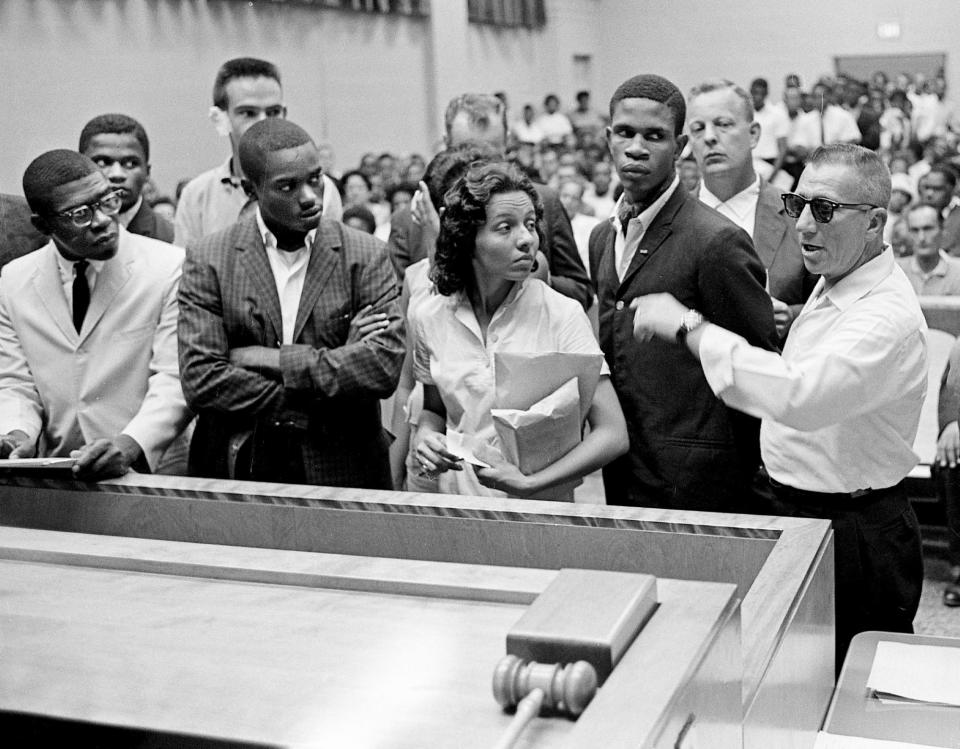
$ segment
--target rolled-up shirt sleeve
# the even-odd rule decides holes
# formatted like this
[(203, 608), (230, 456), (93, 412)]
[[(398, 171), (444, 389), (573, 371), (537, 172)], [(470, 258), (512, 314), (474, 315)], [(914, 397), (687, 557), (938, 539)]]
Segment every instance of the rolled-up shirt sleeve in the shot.
[(753, 347), (744, 338), (712, 324), (701, 335), (699, 353), (705, 376), (713, 392), (727, 405), (755, 416), (772, 420), (800, 431), (812, 431), (871, 411), (902, 396), (902, 379), (890, 376), (891, 372), (925, 372), (923, 333), (919, 329), (908, 333), (876, 316), (850, 315), (831, 331), (831, 335), (788, 360), (776, 353)]

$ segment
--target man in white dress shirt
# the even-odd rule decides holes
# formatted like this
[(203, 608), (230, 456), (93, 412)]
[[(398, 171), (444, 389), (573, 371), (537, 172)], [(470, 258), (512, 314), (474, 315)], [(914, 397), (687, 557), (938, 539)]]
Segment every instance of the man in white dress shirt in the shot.
[(781, 355), (751, 346), (743, 338), (709, 322), (668, 295), (651, 295), (636, 301), (634, 332), (639, 341), (657, 337), (685, 345), (700, 361), (713, 392), (728, 405), (762, 418), (761, 451), (773, 494), (772, 514), (827, 518), (833, 520), (836, 551), (837, 669), (854, 634), (867, 630), (911, 632), (922, 588), (923, 568), (918, 522), (906, 496), (903, 480), (917, 461), (912, 449), (926, 387), (926, 327), (915, 293), (882, 238), (890, 189), (890, 176), (875, 152), (847, 143), (817, 149), (803, 173), (796, 192), (785, 199), (785, 207), (796, 219), (806, 268), (822, 277), (795, 323)]

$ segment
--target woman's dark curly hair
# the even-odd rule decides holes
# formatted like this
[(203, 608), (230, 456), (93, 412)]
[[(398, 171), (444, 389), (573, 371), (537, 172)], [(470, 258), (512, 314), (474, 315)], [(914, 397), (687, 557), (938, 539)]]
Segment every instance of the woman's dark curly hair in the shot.
[(530, 179), (514, 165), (504, 162), (494, 162), (473, 167), (451, 187), (444, 197), (444, 212), (442, 216), (433, 267), (430, 276), (440, 294), (449, 295), (472, 287), (474, 282), (472, 263), (477, 232), (486, 223), (486, 207), (495, 195), (513, 192), (524, 192), (531, 198), (536, 214), (536, 229), (540, 247), (544, 246), (545, 239), (542, 226), (543, 216), (543, 205)]

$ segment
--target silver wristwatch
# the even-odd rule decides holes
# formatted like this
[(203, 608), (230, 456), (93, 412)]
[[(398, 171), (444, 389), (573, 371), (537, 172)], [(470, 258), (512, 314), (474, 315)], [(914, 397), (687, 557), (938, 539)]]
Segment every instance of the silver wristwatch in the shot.
[(704, 323), (704, 317), (698, 311), (689, 308), (680, 318), (680, 324), (676, 334), (677, 343), (683, 344), (688, 334), (695, 329)]

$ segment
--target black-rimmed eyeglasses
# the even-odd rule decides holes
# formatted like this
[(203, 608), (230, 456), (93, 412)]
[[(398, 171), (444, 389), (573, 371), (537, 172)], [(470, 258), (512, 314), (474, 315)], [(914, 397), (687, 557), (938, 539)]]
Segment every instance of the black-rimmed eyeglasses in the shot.
[(81, 228), (88, 227), (92, 223), (96, 210), (101, 211), (104, 215), (111, 216), (115, 215), (120, 211), (122, 200), (119, 192), (114, 191), (107, 194), (98, 200), (66, 211), (55, 213), (57, 217), (70, 220), (76, 227)]
[(860, 203), (841, 203), (820, 197), (809, 199), (794, 193), (785, 193), (781, 195), (786, 214), (795, 219), (799, 218), (805, 206), (809, 204), (813, 217), (816, 222), (825, 224), (831, 221), (837, 209), (852, 209), (864, 211), (880, 207), (872, 204)]

